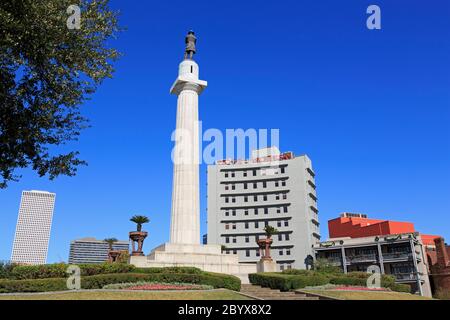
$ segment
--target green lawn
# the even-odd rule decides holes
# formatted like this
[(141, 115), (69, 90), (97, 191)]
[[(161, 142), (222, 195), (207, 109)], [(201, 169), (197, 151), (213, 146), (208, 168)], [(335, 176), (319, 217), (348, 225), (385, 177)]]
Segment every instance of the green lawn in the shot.
[(127, 291), (123, 292), (113, 291), (92, 291), (66, 292), (47, 294), (0, 295), (0, 300), (248, 300), (249, 298), (229, 290), (210, 290), (208, 291), (148, 291), (144, 292), (140, 291), (131, 292)]
[(313, 290), (309, 289), (307, 290), (301, 290), (301, 291), (325, 296), (345, 300), (431, 300), (430, 298), (422, 297), (421, 296), (404, 293), (392, 292), (361, 291), (357, 291), (321, 290)]

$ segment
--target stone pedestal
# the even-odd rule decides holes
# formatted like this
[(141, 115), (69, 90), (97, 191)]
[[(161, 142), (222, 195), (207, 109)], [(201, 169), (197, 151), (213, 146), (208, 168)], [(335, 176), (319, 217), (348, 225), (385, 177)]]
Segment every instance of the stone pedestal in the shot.
[(277, 266), (276, 262), (271, 259), (260, 259), (259, 263), (258, 261), (257, 264), (257, 272), (277, 272)]
[(160, 267), (187, 266), (196, 267), (204, 271), (223, 273), (234, 275), (240, 278), (243, 283), (248, 283), (248, 273), (256, 273), (256, 265), (249, 263), (239, 263), (238, 255), (230, 254), (222, 254), (220, 245), (208, 245), (182, 244), (166, 243), (154, 249), (148, 256), (134, 256), (130, 257), (130, 263), (138, 267)]

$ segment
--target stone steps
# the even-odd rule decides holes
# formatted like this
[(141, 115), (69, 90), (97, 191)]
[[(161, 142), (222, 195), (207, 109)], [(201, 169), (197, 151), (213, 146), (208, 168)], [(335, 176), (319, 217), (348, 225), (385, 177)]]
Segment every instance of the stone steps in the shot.
[(241, 292), (250, 296), (256, 297), (263, 300), (319, 300), (319, 297), (314, 297), (308, 296), (303, 293), (297, 293), (292, 291), (288, 292), (282, 292), (279, 290), (267, 288), (255, 285), (247, 284), (242, 284), (241, 288)]

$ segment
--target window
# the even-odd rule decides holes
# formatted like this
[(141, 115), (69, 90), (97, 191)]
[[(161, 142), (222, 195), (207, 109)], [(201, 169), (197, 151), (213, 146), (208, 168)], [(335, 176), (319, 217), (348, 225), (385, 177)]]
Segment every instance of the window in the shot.
[(190, 69), (190, 73), (193, 73), (193, 66), (191, 65)]
[(246, 252), (246, 257), (250, 257), (250, 250), (247, 249)]
[(264, 208), (264, 214), (268, 214), (268, 208)]
[(231, 174), (231, 177), (235, 177), (235, 173), (233, 171)]
[(247, 183), (244, 183), (244, 189), (247, 189), (248, 187)]
[(244, 202), (248, 202), (248, 196), (244, 196)]
[(232, 184), (232, 188), (230, 189), (235, 190), (236, 188), (235, 184)]
[(280, 207), (277, 207), (277, 213), (281, 213), (281, 211)]
[(226, 177), (224, 178), (228, 178), (229, 174), (228, 176), (228, 172), (225, 172), (224, 176)]
[(289, 234), (285, 234), (285, 240), (289, 241), (288, 240), (290, 239)]
[(246, 236), (245, 238), (245, 242), (248, 243), (249, 243), (249, 236)]
[(227, 185), (225, 185), (225, 190), (229, 190), (229, 186)]
[(277, 180), (275, 183), (275, 187), (279, 187), (279, 182)]
[(230, 241), (229, 237), (226, 237), (225, 240), (226, 243), (229, 243)]
[(253, 176), (256, 176), (257, 171), (255, 170), (253, 170)]
[[(286, 255), (290, 255), (291, 254), (290, 250), (286, 250)], [(289, 268), (289, 267), (288, 266), (288, 268)]]
[(285, 167), (281, 167), (280, 170), (281, 168), (281, 173), (284, 174), (285, 172)]
[(254, 200), (255, 202), (258, 201), (258, 196), (256, 195), (254, 195)]
[(267, 201), (268, 197), (267, 199), (267, 195), (264, 195), (263, 198), (264, 201)]
[(283, 250), (279, 250), (279, 255), (282, 256), (283, 256)]
[(249, 214), (247, 209), (246, 211), (245, 209), (244, 214), (247, 216)]
[(229, 230), (229, 224), (225, 224), (225, 230)]
[(225, 216), (229, 216), (229, 212), (227, 210), (225, 213)]
[(267, 186), (267, 184), (264, 180), (263, 184), (263, 188), (266, 188)]
[(282, 241), (282, 234), (278, 234), (278, 241)]
[(247, 171), (243, 171), (243, 176), (246, 177), (247, 177)]
[(255, 228), (258, 229), (259, 227), (259, 222), (256, 221), (255, 224)]
[(282, 186), (285, 187), (286, 185), (286, 181), (282, 181)]
[(245, 222), (245, 229), (248, 229), (249, 227), (249, 223), (247, 222)]
[(232, 242), (235, 243), (237, 242), (236, 236), (235, 238), (234, 236)]
[(236, 228), (236, 224), (233, 224), (232, 227), (233, 230), (237, 229)]
[(232, 210), (232, 215), (235, 216), (236, 216), (236, 210)]
[(258, 215), (258, 208), (255, 208), (254, 210), (254, 214), (257, 215)]
[(258, 249), (256, 251), (256, 257), (259, 257), (260, 255), (260, 253)]
[(277, 223), (277, 227), (281, 227), (282, 223), (281, 225), (281, 221), (278, 221)]
[(284, 269), (284, 265), (280, 264), (280, 270), (283, 271)]
[(232, 199), (233, 204), (234, 203), (236, 202), (236, 198), (234, 196)]
[(283, 199), (286, 200), (287, 199), (287, 195), (285, 192), (283, 195)]
[(266, 228), (269, 224), (269, 222), (267, 221), (265, 221), (265, 226)]
[(253, 189), (257, 189), (257, 183), (253, 183)]
[(276, 196), (276, 200), (280, 200), (280, 195), (278, 193)]
[(233, 254), (237, 254), (237, 250), (233, 250)]
[(288, 211), (288, 207), (286, 206), (282, 209), (284, 209), (284, 213), (287, 213)]
[(284, 226), (287, 227), (288, 227), (289, 223), (287, 219), (285, 222), (284, 220)]
[(229, 198), (227, 197), (225, 197), (225, 203), (228, 203), (229, 202)]

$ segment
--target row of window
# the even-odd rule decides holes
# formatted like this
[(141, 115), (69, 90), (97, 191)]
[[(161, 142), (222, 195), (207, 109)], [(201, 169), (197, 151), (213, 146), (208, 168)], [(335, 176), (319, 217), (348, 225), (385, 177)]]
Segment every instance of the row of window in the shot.
[[(277, 235), (278, 241), (288, 241), (290, 240), (290, 236), (289, 233), (278, 233)], [(229, 244), (230, 243), (237, 243), (237, 236), (231, 236), (233, 237), (227, 236), (225, 238), (225, 243)], [(250, 243), (250, 236), (244, 236), (244, 242), (246, 243)], [(253, 240), (255, 240), (251, 242), (255, 242), (259, 240), (259, 235), (255, 235), (257, 236), (252, 236)]]
[[(278, 220), (277, 223), (277, 227), (283, 227), (281, 226), (288, 227), (289, 225), (289, 220)], [(230, 223), (232, 224), (226, 223), (225, 226), (225, 230), (231, 230), (229, 229), (236, 230), (237, 226), (237, 224), (235, 223)], [(249, 229), (250, 225), (250, 222), (244, 222), (244, 227), (245, 229)], [(255, 228), (258, 229), (259, 227), (259, 221), (255, 221), (254, 224)], [(268, 226), (270, 222), (266, 221), (264, 223), (265, 226)]]
[[(268, 214), (273, 210), (269, 210), (272, 208), (266, 207), (264, 208), (260, 208), (248, 209), (240, 210), (234, 209), (230, 211), (231, 210), (226, 210), (225, 212), (225, 216), (230, 216), (230, 212), (231, 212), (231, 216), (236, 216), (238, 211), (243, 211), (243, 214), (248, 217), (250, 210), (255, 214), (253, 215), (258, 215), (261, 209), (264, 214)], [(275, 208), (276, 208), (276, 213), (282, 213), (280, 212), (287, 213), (288, 213), (288, 206), (284, 206), (280, 207), (272, 207)]]
[(262, 188), (267, 188), (268, 185), (273, 183), (273, 186), (276, 187), (285, 187), (286, 185), (286, 180), (282, 180), (284, 181), (264, 181), (257, 183), (259, 182), (246, 183), (248, 182), (240, 183), (225, 184), (224, 189), (227, 190), (236, 190), (236, 185), (243, 184), (243, 189), (247, 190), (250, 184), (251, 186), (252, 184), (253, 189), (258, 189), (258, 184), (262, 184)]
[[(269, 196), (272, 198), (273, 195), (254, 195), (252, 196), (242, 196), (245, 203), (249, 201), (249, 198), (253, 198), (254, 203), (255, 202), (258, 202), (260, 196), (264, 202), (269, 200)], [(275, 197), (273, 198), (276, 200), (281, 200), (279, 199), (286, 200), (287, 198), (287, 194), (285, 191), (284, 193), (280, 193), (274, 194)], [(226, 203), (236, 203), (236, 200), (237, 196), (230, 196), (232, 197), (227, 196), (225, 197), (224, 198)]]
[(261, 170), (261, 175), (266, 176), (274, 175), (279, 174), (284, 174), (285, 172), (285, 166), (277, 168), (270, 168), (254, 169), (244, 170), (228, 171), (224, 171), (222, 175), (226, 178), (232, 177), (230, 178), (235, 178), (237, 173), (238, 172), (242, 173), (242, 177), (246, 177), (250, 174), (248, 173), (251, 172), (252, 176), (257, 176), (257, 172)]
[[(244, 249), (243, 251), (245, 250), (245, 255), (246, 257), (250, 257), (252, 256), (251, 253), (253, 251), (255, 256), (258, 257), (260, 257), (260, 250), (258, 249), (251, 250), (251, 249)], [(290, 256), (291, 254), (291, 253), (290, 249), (282, 249), (278, 250), (278, 255), (281, 256)], [(238, 250), (239, 251), (241, 250), (232, 249), (234, 250), (225, 250), (226, 254), (231, 254), (229, 253), (237, 254)]]

